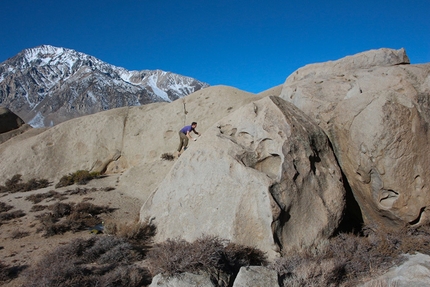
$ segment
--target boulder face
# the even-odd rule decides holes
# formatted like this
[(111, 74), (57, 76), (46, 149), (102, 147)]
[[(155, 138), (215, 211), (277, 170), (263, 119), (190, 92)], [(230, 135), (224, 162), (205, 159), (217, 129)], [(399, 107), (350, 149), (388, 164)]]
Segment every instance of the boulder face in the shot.
[(156, 103), (135, 107), (124, 107), (66, 121), (50, 128), (40, 129), (33, 129), (0, 144), (0, 185), (16, 174), (21, 174), (23, 179), (43, 178), (56, 183), (63, 176), (81, 169), (92, 171), (103, 171), (107, 174), (118, 174), (118, 188), (129, 195), (142, 200), (142, 204), (161, 181), (173, 165), (173, 161), (161, 160), (162, 153), (173, 153), (178, 147), (178, 131), (185, 125), (194, 121), (198, 122), (197, 130), (204, 133), (205, 129), (245, 104), (260, 98), (259, 96), (226, 86), (212, 86), (170, 103)]
[(181, 156), (161, 183), (141, 209), (141, 220), (151, 219), (157, 226), (156, 241), (160, 242), (170, 238), (178, 237), (192, 241), (203, 235), (214, 235), (237, 243), (256, 247), (267, 253), (270, 258), (274, 258), (280, 250), (312, 245), (321, 239), (330, 236), (338, 225), (344, 208), (344, 190), (341, 178), (341, 174), (326, 136), (321, 129), (300, 111), (290, 104), (278, 97), (271, 96), (246, 105), (221, 120), (207, 130), (204, 135)]
[(375, 221), (393, 227), (403, 223), (418, 224), (429, 222), (430, 187), (430, 157), (428, 151), (430, 136), (429, 130), (430, 116), (430, 65), (407, 65), (409, 61), (404, 50), (381, 49), (352, 56), (332, 62), (310, 65), (298, 70), (286, 79), (281, 94), (282, 98), (292, 103), (315, 120), (326, 133), (332, 142), (336, 156), (359, 205), (365, 222)]
[(0, 134), (4, 133), (20, 128), (24, 123), (24, 121), (18, 116), (12, 112), (7, 108), (3, 107), (0, 107)]
[(24, 123), (24, 121), (18, 116), (12, 112), (8, 109), (0, 106), (0, 144), (18, 135), (19, 135), (32, 128), (30, 125)]

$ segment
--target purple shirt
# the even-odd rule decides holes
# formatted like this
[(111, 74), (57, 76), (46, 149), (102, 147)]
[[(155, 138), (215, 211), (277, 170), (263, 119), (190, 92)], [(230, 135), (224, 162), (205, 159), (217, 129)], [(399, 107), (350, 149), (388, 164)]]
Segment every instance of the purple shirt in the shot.
[(181, 129), (180, 132), (184, 133), (186, 136), (187, 132), (189, 132), (193, 131), (195, 132), (194, 130), (191, 125), (187, 126), (186, 126)]

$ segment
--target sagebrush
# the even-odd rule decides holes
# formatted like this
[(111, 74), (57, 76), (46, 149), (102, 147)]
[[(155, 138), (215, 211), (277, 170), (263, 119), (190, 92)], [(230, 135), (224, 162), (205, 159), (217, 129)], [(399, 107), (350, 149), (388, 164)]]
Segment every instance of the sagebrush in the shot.
[(98, 172), (90, 172), (86, 170), (77, 170), (79, 171), (62, 176), (60, 180), (55, 186), (57, 188), (71, 185), (76, 184), (83, 185), (87, 184), (90, 180), (100, 177), (100, 173)]
[(0, 185), (0, 193), (4, 193), (8, 192), (10, 193), (25, 192), (42, 188), (48, 187), (50, 183), (48, 180), (44, 179), (39, 179), (33, 178), (26, 182), (22, 182), (22, 175), (20, 174), (16, 174), (11, 178), (6, 180), (5, 185)]
[(430, 255), (430, 227), (426, 225), (416, 227), (404, 226), (389, 230), (373, 224), (364, 227), (361, 234), (341, 233), (328, 240), (321, 241), (319, 245), (299, 250), (291, 250), (274, 262), (272, 266), (280, 276), (283, 286), (354, 286), (361, 280), (375, 276), (402, 262), (402, 254), (419, 252)]
[(240, 245), (232, 243), (214, 236), (204, 236), (193, 242), (189, 242), (180, 239), (172, 240), (170, 239), (162, 243), (155, 244), (148, 253), (147, 259), (150, 263), (151, 273), (156, 274), (161, 273), (168, 276), (172, 276), (180, 273), (189, 272), (193, 273), (201, 271), (205, 271), (211, 273), (216, 273), (220, 271), (230, 274), (234, 274), (238, 272), (241, 266), (256, 265), (265, 265), (267, 262), (267, 257), (263, 252), (255, 248)]
[(56, 234), (61, 234), (70, 231), (74, 232), (87, 229), (91, 227), (102, 223), (102, 219), (98, 216), (103, 213), (110, 213), (115, 210), (106, 206), (99, 206), (86, 202), (82, 202), (77, 204), (73, 203), (63, 203), (59, 202), (47, 207), (50, 211), (37, 216), (41, 224), (39, 231), (43, 231), (43, 235), (46, 237), (52, 236)]
[(134, 263), (142, 259), (141, 253), (135, 250), (133, 245), (123, 239), (111, 236), (97, 236), (87, 240), (79, 239), (75, 240), (70, 243), (55, 250), (51, 253), (45, 256), (42, 260), (25, 272), (25, 286), (35, 287), (50, 286), (128, 286), (133, 287), (150, 285), (151, 277), (147, 269), (146, 269)]

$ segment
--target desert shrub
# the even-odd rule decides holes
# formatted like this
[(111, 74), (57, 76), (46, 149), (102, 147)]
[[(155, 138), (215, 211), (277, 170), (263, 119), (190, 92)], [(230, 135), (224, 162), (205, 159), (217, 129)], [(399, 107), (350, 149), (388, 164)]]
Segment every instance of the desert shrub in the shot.
[(149, 285), (151, 279), (149, 271), (133, 263), (142, 259), (140, 254), (136, 253), (132, 245), (123, 239), (118, 238), (111, 236), (97, 236), (87, 240), (79, 239), (74, 240), (68, 244), (59, 248), (48, 254), (40, 261), (35, 265), (29, 268), (25, 275), (25, 286), (136, 286), (142, 286)]
[(80, 188), (78, 187), (73, 190), (68, 190), (64, 192), (65, 194), (72, 195), (85, 195), (91, 192), (94, 192), (98, 190), (95, 188), (87, 189), (89, 188)]
[(51, 190), (45, 193), (33, 194), (29, 196), (28, 195), (25, 199), (30, 201), (34, 203), (34, 204), (39, 203), (45, 199), (50, 198), (61, 200), (68, 199), (65, 196), (53, 190)]
[(6, 212), (14, 208), (13, 207), (13, 206), (7, 204), (3, 202), (0, 202), (0, 213)]
[(48, 209), (52, 211), (51, 212), (50, 215), (55, 218), (61, 218), (68, 215), (72, 212), (72, 205), (67, 203), (63, 203), (59, 202), (52, 205), (48, 206)]
[(264, 253), (256, 249), (239, 245), (231, 245), (227, 249), (229, 242), (213, 236), (205, 236), (191, 243), (181, 239), (171, 240), (170, 239), (162, 243), (155, 244), (147, 255), (147, 259), (150, 263), (152, 273), (155, 274), (161, 273), (170, 276), (181, 273), (190, 272), (206, 271), (212, 274), (221, 271), (230, 274), (237, 272), (241, 264), (248, 265), (251, 261), (256, 265), (266, 264), (266, 257)]
[(170, 153), (163, 153), (161, 156), (162, 159), (165, 160), (172, 161), (174, 160), (174, 156)]
[(90, 180), (97, 178), (100, 176), (100, 172), (90, 172), (86, 170), (79, 170), (75, 172), (68, 175), (64, 175), (60, 180), (55, 186), (57, 188), (72, 185), (76, 183), (76, 184), (83, 185), (87, 184)]
[(344, 260), (338, 261), (334, 259), (330, 251), (328, 242), (323, 241), (319, 244), (299, 251), (297, 250), (290, 250), (272, 264), (272, 266), (277, 272), (281, 280), (283, 286), (337, 286), (344, 278)]
[(388, 229), (374, 224), (372, 225), (367, 225), (364, 229), (364, 234), (368, 237), (370, 241), (377, 245), (379, 252), (391, 255), (394, 257), (401, 254), (418, 252), (430, 255), (430, 226), (429, 224), (417, 226), (410, 226), (406, 225), (393, 229)]
[(0, 260), (0, 284), (9, 282), (10, 280), (15, 279), (18, 275), (25, 267), (16, 266), (12, 266), (12, 267), (3, 263)]
[(8, 212), (0, 213), (0, 222), (7, 221), (18, 218), (22, 217), (26, 215), (22, 210), (15, 210), (17, 211), (12, 211)]
[(118, 224), (108, 219), (104, 221), (104, 233), (122, 238), (135, 243), (143, 247), (148, 246), (151, 242), (152, 237), (156, 234), (156, 228), (149, 220), (145, 220), (141, 223), (137, 217), (133, 222), (125, 224)]
[(259, 265), (266, 265), (267, 263), (265, 254), (260, 250), (256, 248), (245, 246), (238, 244), (230, 242), (225, 246), (224, 251), (224, 255), (226, 258), (226, 263), (228, 264), (228, 268), (235, 273), (239, 272), (239, 270), (242, 266)]
[(59, 220), (48, 213), (46, 213), (41, 215), (37, 216), (38, 219), (41, 225), (41, 226), (38, 230), (39, 232), (42, 231), (44, 232), (43, 236), (47, 237), (52, 236), (58, 234), (62, 234), (70, 230), (70, 227), (66, 224), (62, 223), (58, 223)]
[(17, 229), (12, 232), (10, 237), (13, 239), (17, 239), (25, 237), (29, 235), (29, 232), (23, 231)]
[(44, 232), (44, 236), (48, 237), (57, 234), (61, 234), (68, 231), (77, 232), (75, 231), (83, 230), (101, 223), (102, 221), (99, 216), (101, 213), (109, 213), (114, 210), (106, 206), (99, 206), (86, 202), (82, 202), (77, 204), (71, 203), (58, 203), (48, 206), (48, 209), (52, 212), (37, 216), (41, 224), (41, 228), (38, 230)]
[(30, 210), (32, 212), (36, 212), (44, 210), (49, 206), (44, 205), (40, 205), (36, 204), (32, 206)]
[[(332, 284), (336, 286), (346, 282), (358, 282), (361, 278), (374, 276), (403, 261), (401, 254), (420, 252), (430, 255), (430, 227), (427, 225), (415, 227), (406, 226), (395, 229), (386, 229), (381, 226), (368, 225), (363, 228), (361, 235), (349, 233), (341, 233), (327, 241), (321, 249), (314, 247), (299, 251), (292, 251), (286, 254), (272, 265), (281, 278), (284, 286), (300, 286), (304, 284), (308, 286), (328, 286)], [(316, 248), (320, 251), (315, 252)]]
[(0, 193), (11, 192), (9, 193), (24, 192), (34, 190), (47, 187), (50, 185), (49, 181), (45, 179), (34, 179), (36, 178), (31, 179), (27, 182), (23, 183), (22, 180), (22, 175), (18, 174), (16, 174), (11, 178), (7, 180), (6, 181), (4, 186), (0, 186)]

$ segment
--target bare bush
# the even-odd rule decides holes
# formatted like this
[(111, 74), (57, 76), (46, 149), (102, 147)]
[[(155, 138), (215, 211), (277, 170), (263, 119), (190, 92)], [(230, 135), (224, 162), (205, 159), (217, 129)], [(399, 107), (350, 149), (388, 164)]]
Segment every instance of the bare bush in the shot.
[(0, 213), (6, 212), (14, 208), (13, 207), (13, 206), (7, 204), (3, 202), (0, 202)]
[(413, 227), (406, 226), (395, 229), (387, 229), (381, 226), (373, 225), (363, 227), (363, 235), (359, 235), (342, 233), (332, 238), (321, 248), (311, 248), (299, 251), (291, 251), (275, 262), (272, 267), (277, 271), (285, 286), (302, 286), (305, 281), (307, 286), (337, 286), (342, 283), (354, 284), (363, 278), (380, 274), (396, 264), (400, 264), (402, 260), (401, 254), (420, 252), (430, 255), (430, 227), (426, 225)]
[(44, 205), (40, 205), (36, 204), (32, 206), (30, 210), (32, 212), (36, 212), (44, 210), (49, 206)]
[(104, 233), (107, 234), (114, 235), (118, 237), (126, 239), (137, 243), (141, 245), (148, 245), (151, 241), (152, 237), (156, 234), (156, 227), (147, 220), (140, 222), (138, 217), (133, 222), (125, 224), (117, 224), (116, 222), (109, 220), (105, 220), (104, 225)]
[(44, 232), (44, 236), (48, 237), (57, 234), (61, 234), (68, 231), (76, 232), (77, 231), (89, 228), (102, 223), (102, 219), (98, 216), (103, 213), (109, 213), (114, 210), (106, 206), (99, 206), (86, 202), (82, 202), (77, 204), (71, 203), (57, 203), (47, 207), (52, 212), (46, 213), (36, 216), (39, 220), (41, 224), (41, 228), (38, 230)]
[(231, 274), (235, 273), (242, 264), (247, 265), (251, 262), (256, 265), (266, 264), (266, 257), (264, 253), (256, 249), (239, 245), (229, 246), (229, 242), (213, 236), (205, 236), (191, 243), (180, 239), (172, 240), (168, 240), (162, 243), (156, 244), (153, 247), (147, 254), (147, 258), (150, 263), (152, 274), (156, 274), (161, 273), (168, 276), (186, 272), (192, 272), (205, 271), (212, 273), (221, 271)]
[(10, 281), (13, 279), (15, 279), (18, 275), (25, 267), (15, 266), (11, 266), (4, 264), (0, 261), (0, 284), (9, 282)]
[(48, 187), (50, 183), (48, 180), (44, 179), (34, 179), (36, 178), (31, 179), (27, 182), (23, 183), (22, 180), (22, 175), (18, 174), (16, 174), (11, 178), (7, 180), (6, 181), (4, 186), (0, 186), (0, 193), (4, 193), (9, 192), (9, 193), (24, 192), (38, 189)]
[(36, 287), (41, 286), (143, 286), (147, 285), (152, 281), (148, 270), (137, 266), (135, 262), (142, 259), (140, 254), (135, 251), (132, 245), (125, 240), (111, 236), (100, 236), (87, 239), (89, 240), (78, 239), (71, 242), (67, 245), (58, 248), (51, 253), (46, 255), (43, 259), (27, 271), (24, 285)]
[(29, 235), (29, 232), (19, 230), (19, 229), (12, 231), (10, 238), (11, 237), (13, 239), (17, 239), (25, 237)]
[(53, 190), (51, 190), (45, 193), (32, 194), (32, 195), (26, 197), (25, 199), (34, 203), (35, 204), (39, 203), (44, 200), (48, 198), (52, 198), (60, 200), (68, 199), (65, 196)]
[(17, 211), (13, 211), (2, 213), (0, 213), (0, 222), (7, 221), (18, 218), (22, 217), (26, 215), (22, 210), (15, 210)]
[(162, 159), (164, 160), (173, 161), (174, 159), (174, 158), (173, 154), (169, 153), (163, 153), (161, 156)]
[(76, 183), (76, 184), (83, 185), (87, 184), (90, 180), (100, 177), (100, 173), (98, 172), (90, 172), (86, 170), (79, 170), (75, 172), (68, 175), (64, 175), (60, 180), (55, 186), (57, 188), (72, 185)]

